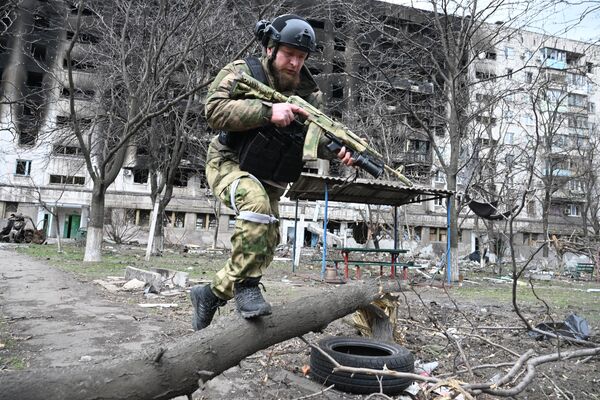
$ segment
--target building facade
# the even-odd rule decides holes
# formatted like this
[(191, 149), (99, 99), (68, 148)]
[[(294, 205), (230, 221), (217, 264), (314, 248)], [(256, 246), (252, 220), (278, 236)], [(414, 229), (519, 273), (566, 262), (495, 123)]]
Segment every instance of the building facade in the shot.
[[(465, 172), (459, 177), (459, 192), (465, 189), (474, 175), (484, 178), (474, 193), (504, 199), (509, 209), (511, 187), (527, 181), (529, 167), (536, 169), (525, 208), (516, 221), (517, 241), (525, 255), (529, 247), (544, 239), (543, 213), (549, 213), (547, 232), (560, 235), (582, 229), (585, 206), (585, 149), (591, 145), (596, 132), (599, 54), (596, 46), (520, 30), (507, 31), (486, 48), (473, 51), (477, 58), (469, 66), (469, 105), (480, 109), (472, 124), (479, 133), (465, 148)], [(85, 232), (92, 186), (78, 146), (68, 132), (69, 111), (65, 52), (74, 35), (50, 4), (42, 1), (28, 0), (13, 19), (4, 21), (5, 30), (0, 40), (0, 160), (0, 218), (18, 212), (30, 215), (51, 238), (59, 233), (63, 238), (78, 238)], [(409, 65), (422, 65), (417, 51), (407, 58), (407, 50), (392, 38), (400, 32), (414, 36), (431, 34), (424, 28), (428, 14), (396, 5), (372, 2), (379, 29), (351, 20), (351, 15), (342, 13), (333, 18), (311, 17), (322, 51), (307, 63), (326, 96), (329, 113), (366, 135), (378, 130), (376, 144), (393, 167), (403, 165), (407, 176), (417, 183), (445, 189), (445, 178), (434, 150), (447, 157), (447, 136), (441, 92), (435, 90), (435, 72), (431, 67), (415, 68)], [(217, 247), (228, 247), (235, 217), (231, 210), (218, 206), (199, 174), (179, 179), (165, 217), (166, 243), (210, 247), (215, 240), (214, 229), (218, 226)], [(107, 193), (105, 226), (130, 241), (146, 242), (152, 209), (147, 173), (138, 168), (134, 152)], [(399, 218), (402, 240), (433, 248), (440, 255), (445, 249), (447, 221), (445, 203), (438, 201), (404, 206)], [(356, 234), (371, 214), (377, 214), (379, 220), (392, 225), (392, 209), (332, 203), (329, 216), (333, 242), (354, 245), (368, 240)], [(70, 64), (77, 84), (76, 103), (84, 127), (93, 114), (96, 96), (90, 83), (97, 78), (93, 65), (76, 56), (102, 39), (97, 33), (80, 35)], [(299, 242), (308, 247), (318, 246), (323, 215), (323, 203), (300, 203)], [(463, 255), (476, 250), (489, 235), (490, 229), (465, 208), (460, 223), (459, 252)], [(281, 204), (281, 235), (283, 244), (293, 241), (296, 211), (295, 204), (284, 199)], [(309, 172), (349, 175), (353, 172), (323, 162), (306, 167)], [(547, 146), (533, 162), (522, 153), (530, 154), (533, 138), (542, 138), (538, 146)], [(382, 245), (393, 245), (391, 231), (382, 230)]]

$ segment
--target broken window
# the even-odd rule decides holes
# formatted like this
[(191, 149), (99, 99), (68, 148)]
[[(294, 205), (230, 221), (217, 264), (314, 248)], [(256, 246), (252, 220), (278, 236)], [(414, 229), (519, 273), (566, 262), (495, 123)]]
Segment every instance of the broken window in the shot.
[(68, 145), (54, 145), (53, 148), (53, 154), (55, 155), (76, 156), (81, 156), (81, 151), (80, 147), (76, 146)]
[(434, 126), (433, 128), (434, 130), (434, 134), (437, 136), (441, 137), (445, 136), (445, 134), (446, 130), (444, 126)]
[(587, 108), (587, 101), (588, 97), (585, 95), (578, 94), (574, 93), (569, 93), (568, 96), (568, 105), (571, 106), (576, 107)]
[(343, 28), (346, 24), (347, 23), (347, 19), (345, 15), (341, 14), (336, 14), (334, 18), (334, 24), (335, 28), (339, 29)]
[(338, 60), (334, 60), (333, 63), (333, 68), (332, 72), (335, 73), (343, 73), (345, 72), (345, 68), (346, 66), (344, 61)]
[[(70, 66), (72, 70), (92, 70), (96, 68), (95, 64), (89, 61), (85, 61), (81, 60), (71, 59), (71, 63)], [(64, 70), (69, 68), (69, 64), (66, 58), (64, 59), (63, 60), (63, 66)]]
[(84, 185), (85, 183), (85, 177), (76, 176), (54, 175), (50, 175), (50, 182), (48, 183), (54, 184), (58, 184), (79, 185)]
[(345, 51), (346, 49), (346, 44), (344, 40), (340, 38), (336, 37), (335, 39), (334, 37), (334, 50), (339, 51)]
[(31, 105), (27, 104), (23, 105), (23, 116), (32, 117), (36, 115), (36, 111)]
[(66, 116), (58, 115), (56, 118), (56, 126), (59, 127), (65, 127), (69, 125), (71, 120), (70, 117)]
[(477, 70), (475, 73), (476, 78), (479, 80), (495, 80), (496, 76), (493, 72), (489, 71), (481, 71)]
[(339, 99), (343, 99), (344, 95), (344, 88), (342, 85), (334, 84), (332, 86), (332, 98)]
[(307, 19), (307, 21), (313, 28), (318, 29), (325, 29), (325, 24), (323, 21), (311, 19)]
[(532, 83), (533, 79), (533, 73), (531, 72), (525, 72), (525, 79), (526, 83)]
[(496, 60), (497, 58), (497, 54), (495, 50), (490, 50), (492, 51), (486, 51), (485, 54), (485, 59), (492, 60)]
[[(75, 99), (88, 100), (94, 97), (95, 93), (95, 91), (90, 89), (74, 89), (74, 91), (73, 95)], [(66, 87), (63, 87), (61, 94), (62, 97), (69, 98), (70, 96), (70, 89)]]
[(533, 246), (537, 244), (538, 238), (538, 234), (529, 232), (530, 233), (525, 232), (527, 233), (523, 233), (523, 244), (529, 246)]
[(34, 28), (42, 30), (46, 30), (50, 27), (50, 23), (49, 21), (46, 17), (36, 14), (33, 18), (33, 22)]
[(16, 166), (15, 175), (26, 176), (30, 176), (31, 168), (31, 160), (17, 160), (16, 162)]
[(40, 88), (42, 87), (43, 77), (44, 77), (43, 73), (40, 73), (31, 71), (27, 71), (27, 76), (26, 85), (31, 88)]
[(174, 227), (178, 228), (182, 228), (184, 227), (185, 219), (185, 213), (183, 212), (176, 212), (174, 221), (175, 221)]
[(139, 209), (137, 211), (137, 225), (147, 227), (151, 224), (150, 223), (151, 210)]
[(447, 232), (446, 228), (440, 228), (430, 227), (429, 229), (430, 235), (429, 240), (430, 238), (430, 242), (446, 242), (446, 236)]
[(134, 183), (142, 184), (146, 184), (148, 180), (149, 173), (149, 169), (133, 169), (133, 179)]
[(407, 151), (410, 152), (414, 152), (420, 154), (428, 154), (429, 148), (429, 141), (419, 140), (413, 139), (409, 139), (407, 142)]
[(178, 169), (175, 174), (173, 182), (174, 187), (186, 187), (188, 183), (189, 175), (188, 177), (188, 172), (180, 169)]
[(9, 218), (11, 214), (16, 214), (18, 211), (18, 202), (5, 202), (5, 209), (4, 218)]
[(125, 223), (128, 225), (135, 225), (136, 221), (136, 210), (134, 209), (126, 209), (125, 212)]
[(311, 67), (308, 67), (311, 74), (314, 75), (318, 75), (322, 73), (322, 69), (318, 67), (313, 66), (309, 66)]
[(167, 226), (177, 228), (184, 228), (185, 224), (185, 212), (166, 211), (165, 213), (165, 217), (164, 226)]
[(37, 134), (35, 130), (30, 128), (22, 129), (20, 133), (19, 132), (18, 144), (22, 146), (34, 146), (37, 140)]
[(47, 50), (45, 46), (41, 44), (37, 43), (32, 43), (31, 46), (31, 54), (34, 59), (42, 62), (46, 61), (46, 58)]
[(216, 222), (217, 222), (215, 214), (209, 213), (197, 213), (196, 216), (196, 230), (205, 230), (212, 229), (216, 227)]

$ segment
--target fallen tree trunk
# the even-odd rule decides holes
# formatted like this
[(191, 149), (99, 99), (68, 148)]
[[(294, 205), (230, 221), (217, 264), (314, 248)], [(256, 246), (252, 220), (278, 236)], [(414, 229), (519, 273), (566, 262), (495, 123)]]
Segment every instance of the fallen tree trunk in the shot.
[(237, 315), (219, 319), (208, 328), (181, 338), (172, 344), (123, 359), (89, 366), (62, 367), (34, 370), (1, 372), (0, 377), (0, 399), (56, 400), (103, 399), (170, 399), (177, 396), (191, 394), (199, 387), (198, 379), (207, 381), (236, 365), (247, 356), (275, 344), (304, 334), (308, 332), (321, 330), (332, 321), (341, 318), (370, 303), (377, 297), (379, 289), (376, 281), (355, 283), (336, 287), (330, 287), (311, 298), (305, 298), (279, 306), (274, 306), (272, 315), (251, 321), (245, 320)]

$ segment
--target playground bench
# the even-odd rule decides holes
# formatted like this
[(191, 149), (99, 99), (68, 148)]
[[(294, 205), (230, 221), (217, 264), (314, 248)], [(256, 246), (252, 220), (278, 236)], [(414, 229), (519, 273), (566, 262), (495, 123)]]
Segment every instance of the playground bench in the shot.
[[(414, 262), (402, 262), (396, 261), (396, 262), (372, 260), (348, 260), (340, 259), (327, 259), (326, 262), (334, 264), (336, 270), (339, 270), (341, 264), (344, 268), (344, 276), (347, 280), (349, 276), (349, 266), (355, 266), (355, 275), (356, 279), (361, 279), (361, 267), (374, 266), (380, 266), (380, 275), (383, 275), (383, 267), (391, 267), (391, 271), (390, 276), (395, 278), (396, 268), (403, 268), (403, 279), (407, 279), (408, 269), (415, 267)], [(314, 259), (314, 261), (322, 261), (319, 259)]]
[(576, 266), (576, 276), (578, 277), (583, 273), (589, 273), (590, 275), (590, 279), (593, 278), (594, 271), (595, 267), (595, 263), (578, 263)]

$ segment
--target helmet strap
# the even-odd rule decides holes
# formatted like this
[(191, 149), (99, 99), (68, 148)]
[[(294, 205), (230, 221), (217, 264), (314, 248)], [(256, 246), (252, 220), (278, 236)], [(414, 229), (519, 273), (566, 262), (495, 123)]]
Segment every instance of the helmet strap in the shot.
[(270, 57), (268, 59), (268, 64), (271, 65), (273, 65), (272, 64), (276, 58), (279, 47), (279, 44), (277, 43), (273, 46), (273, 50)]

